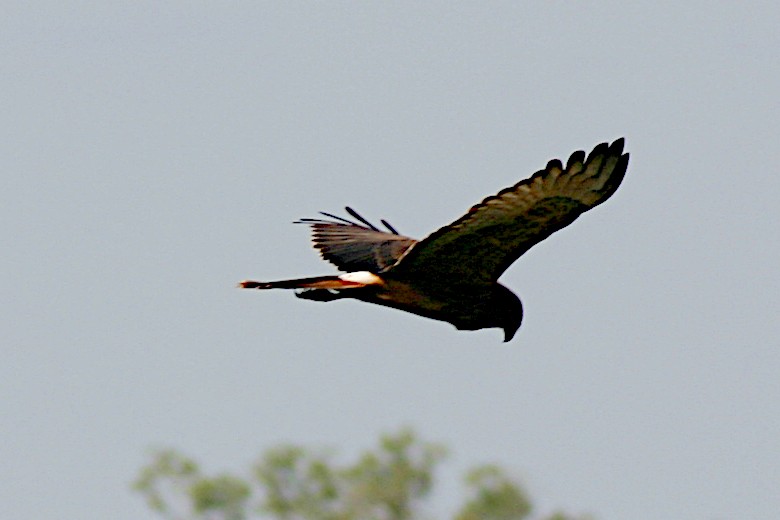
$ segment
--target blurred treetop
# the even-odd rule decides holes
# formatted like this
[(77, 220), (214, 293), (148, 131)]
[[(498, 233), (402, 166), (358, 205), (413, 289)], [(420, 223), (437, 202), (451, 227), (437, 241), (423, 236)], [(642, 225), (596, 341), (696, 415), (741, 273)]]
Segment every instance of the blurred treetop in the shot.
[[(281, 446), (267, 451), (254, 466), (250, 476), (245, 477), (228, 474), (204, 476), (196, 462), (173, 450), (155, 452), (149, 464), (142, 468), (133, 487), (145, 497), (151, 509), (169, 520), (425, 520), (434, 518), (425, 513), (426, 500), (430, 498), (436, 469), (447, 453), (441, 445), (420, 441), (409, 429), (394, 435), (383, 435), (376, 449), (365, 452), (353, 465), (338, 466), (325, 454), (297, 446)], [(525, 491), (500, 468), (492, 465), (483, 465), (468, 472), (465, 478), (466, 498), (452, 520), (531, 520), (532, 505)], [(586, 520), (586, 518), (555, 513), (538, 520)]]

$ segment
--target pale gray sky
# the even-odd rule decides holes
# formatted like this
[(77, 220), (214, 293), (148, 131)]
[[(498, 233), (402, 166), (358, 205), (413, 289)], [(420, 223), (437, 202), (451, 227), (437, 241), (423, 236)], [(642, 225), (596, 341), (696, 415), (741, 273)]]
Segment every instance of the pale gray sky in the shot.
[[(496, 461), (522, 478), (543, 512), (558, 506), (607, 520), (775, 520), (780, 509), (780, 301), (778, 201), (780, 197), (779, 6), (775, 3), (478, 2), (200, 3), (183, 2), (29, 3), (6, 3), (0, 24), (2, 288), (0, 390), (1, 517), (42, 520), (151, 518), (143, 502), (128, 487), (151, 446), (175, 446), (203, 462), (207, 470), (241, 470), (263, 450), (283, 440), (334, 447), (347, 457), (372, 444), (379, 433), (411, 424), (427, 439), (445, 442), (455, 454), (444, 470), (436, 510), (443, 519), (456, 503), (458, 473), (475, 462)], [(356, 302), (312, 303), (281, 293), (240, 292), (235, 281), (332, 273), (309, 246), (308, 231), (291, 220), (352, 205), (370, 219), (386, 218), (404, 233), (418, 238), (461, 215), (470, 205), (544, 166), (547, 160), (624, 135), (632, 158), (625, 181), (612, 199), (524, 256), (501, 279), (524, 299), (526, 321), (514, 341), (503, 345), (499, 331), (457, 332), (447, 324)]]

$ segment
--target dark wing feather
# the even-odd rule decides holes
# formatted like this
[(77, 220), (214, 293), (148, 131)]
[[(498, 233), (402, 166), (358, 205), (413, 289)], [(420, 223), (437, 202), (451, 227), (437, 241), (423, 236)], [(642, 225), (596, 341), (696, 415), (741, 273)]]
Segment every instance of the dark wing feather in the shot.
[(471, 283), (494, 282), (519, 257), (535, 244), (574, 221), (580, 214), (607, 200), (619, 186), (626, 171), (629, 155), (622, 153), (624, 140), (620, 138), (610, 145), (603, 143), (596, 146), (586, 159), (583, 151), (573, 152), (564, 170), (560, 160), (551, 160), (544, 169), (472, 207), (468, 213), (453, 223), (438, 230), (412, 247), (392, 270), (393, 274), (431, 279), (448, 279), (456, 283)]
[(385, 270), (395, 264), (403, 254), (416, 240), (401, 235), (385, 221), (381, 221), (391, 232), (384, 232), (369, 222), (348, 206), (345, 211), (364, 225), (324, 212), (320, 213), (332, 220), (304, 218), (296, 222), (310, 225), (314, 247), (320, 251), (322, 257), (336, 265), (341, 271), (368, 271), (376, 273)]

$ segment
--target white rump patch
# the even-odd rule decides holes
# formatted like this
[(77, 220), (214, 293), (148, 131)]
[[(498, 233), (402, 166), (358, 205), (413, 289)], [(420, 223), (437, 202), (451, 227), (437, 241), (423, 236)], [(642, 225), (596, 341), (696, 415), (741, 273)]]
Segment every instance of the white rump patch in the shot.
[(357, 272), (345, 273), (337, 278), (347, 282), (351, 282), (366, 285), (381, 285), (385, 282), (377, 275), (367, 271), (361, 271)]

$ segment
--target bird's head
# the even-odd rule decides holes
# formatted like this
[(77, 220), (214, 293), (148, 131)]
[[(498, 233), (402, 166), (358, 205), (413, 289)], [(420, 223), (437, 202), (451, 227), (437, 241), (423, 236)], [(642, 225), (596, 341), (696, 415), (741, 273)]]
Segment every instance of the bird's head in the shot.
[(503, 329), (505, 336), (504, 342), (510, 341), (514, 336), (521, 325), (523, 314), (523, 309), (520, 299), (510, 290), (499, 284), (494, 295), (494, 308), (496, 312), (497, 327)]

